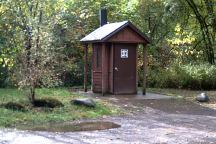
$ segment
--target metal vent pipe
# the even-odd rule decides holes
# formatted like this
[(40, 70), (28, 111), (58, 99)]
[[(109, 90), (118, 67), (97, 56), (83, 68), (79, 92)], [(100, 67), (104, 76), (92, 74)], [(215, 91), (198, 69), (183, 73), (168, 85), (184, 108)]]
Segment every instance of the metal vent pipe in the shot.
[(100, 21), (100, 26), (102, 26), (106, 24), (107, 24), (107, 11), (104, 7), (103, 9), (101, 9), (99, 13)]

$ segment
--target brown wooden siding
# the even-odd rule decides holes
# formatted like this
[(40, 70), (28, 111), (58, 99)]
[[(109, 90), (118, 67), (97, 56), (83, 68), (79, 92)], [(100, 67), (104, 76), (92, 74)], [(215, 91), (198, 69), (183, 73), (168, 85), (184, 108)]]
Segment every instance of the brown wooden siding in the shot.
[[(113, 49), (114, 49), (112, 44), (111, 43), (107, 43), (105, 46), (105, 55), (106, 56), (102, 57), (103, 48), (102, 50), (102, 44), (100, 43), (94, 43), (93, 45), (92, 62), (92, 91), (95, 92), (102, 92), (102, 66), (102, 59), (103, 57), (105, 61), (104, 65), (106, 65), (107, 66), (103, 68), (106, 68), (105, 72), (104, 77), (107, 77), (104, 79), (106, 87), (105, 85), (106, 92), (111, 93), (113, 93)], [(99, 58), (98, 60), (98, 56), (99, 54)]]
[(146, 43), (146, 42), (142, 37), (129, 27), (127, 27), (125, 28), (113, 36), (107, 41), (112, 42), (116, 42), (120, 43), (118, 42), (129, 43)]
[(108, 82), (109, 80), (109, 58), (110, 54), (109, 53), (110, 49), (109, 48), (109, 44), (103, 43), (102, 46), (102, 93), (103, 95), (108, 92), (109, 86)]
[(101, 63), (102, 59), (102, 56), (101, 58), (102, 54), (101, 45), (100, 43), (94, 43), (93, 45), (92, 60), (92, 91), (95, 92), (101, 92), (102, 90), (102, 71), (101, 73), (102, 67)]
[(101, 92), (102, 88), (102, 82), (101, 84), (102, 80), (102, 73), (100, 72), (95, 72), (94, 70), (93, 75), (93, 92)]
[(114, 91), (113, 86), (113, 60), (114, 46), (113, 44), (110, 44), (109, 49), (110, 49), (109, 54), (109, 93), (113, 93), (113, 89)]

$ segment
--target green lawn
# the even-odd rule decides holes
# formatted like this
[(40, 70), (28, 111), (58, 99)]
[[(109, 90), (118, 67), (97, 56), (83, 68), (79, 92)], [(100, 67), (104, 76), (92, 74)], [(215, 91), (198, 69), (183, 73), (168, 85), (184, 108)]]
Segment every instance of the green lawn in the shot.
[(117, 114), (121, 111), (120, 110), (117, 106), (113, 106), (113, 105), (105, 101), (98, 100), (96, 101), (97, 105), (96, 108), (87, 108), (82, 106), (78, 106), (72, 105), (70, 103), (71, 99), (83, 97), (71, 92), (66, 88), (55, 88), (49, 89), (45, 88), (37, 89), (36, 92), (36, 98), (42, 98), (46, 97), (53, 98), (60, 100), (64, 105), (64, 107), (57, 108), (51, 109), (53, 110), (46, 108), (34, 108), (30, 105), (25, 92), (20, 90), (7, 88), (5, 89), (0, 89), (0, 105), (4, 104), (8, 102), (17, 102), (21, 103), (26, 106), (28, 110), (24, 112), (12, 110), (7, 109), (3, 107), (0, 107), (0, 127), (18, 127), (23, 125), (42, 124), (52, 122), (56, 122), (71, 121), (79, 119), (88, 118), (94, 118), (99, 117), (105, 115), (112, 115)]

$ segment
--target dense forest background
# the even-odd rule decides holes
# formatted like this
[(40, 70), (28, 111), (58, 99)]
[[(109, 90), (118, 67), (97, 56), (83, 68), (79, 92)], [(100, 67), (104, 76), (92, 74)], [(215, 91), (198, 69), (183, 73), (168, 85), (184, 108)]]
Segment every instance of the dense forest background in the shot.
[[(151, 43), (148, 47), (148, 87), (159, 87), (163, 88), (167, 87), (176, 88), (201, 89), (216, 89), (216, 76), (215, 55), (216, 47), (215, 43), (216, 39), (215, 35), (216, 29), (216, 2), (213, 0), (119, 0), (0, 0), (0, 87), (24, 87), (29, 86), (38, 87), (61, 86), (73, 86), (82, 85), (83, 81), (83, 48), (79, 40), (87, 34), (99, 27), (99, 12), (100, 8), (106, 8), (108, 11), (108, 19), (109, 23), (129, 20), (134, 24), (151, 39)], [(138, 64), (139, 86), (142, 82), (142, 49), (138, 49)], [(89, 62), (91, 61), (91, 57), (89, 57)]]

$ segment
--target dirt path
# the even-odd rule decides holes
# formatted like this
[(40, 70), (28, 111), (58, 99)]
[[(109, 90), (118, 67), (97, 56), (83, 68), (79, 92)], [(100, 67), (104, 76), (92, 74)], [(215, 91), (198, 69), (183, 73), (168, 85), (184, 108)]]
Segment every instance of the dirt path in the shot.
[(66, 144), (73, 143), (77, 144), (81, 143), (86, 144), (92, 143), (101, 144), (152, 144), (160, 143), (177, 144), (216, 143), (216, 111), (210, 109), (204, 108), (196, 104), (182, 101), (177, 99), (165, 99), (161, 100), (141, 99), (136, 98), (132, 99), (122, 98), (114, 98), (110, 97), (109, 100), (120, 105), (128, 110), (129, 114), (124, 116), (114, 117), (108, 117), (100, 119), (102, 121), (109, 121), (114, 122), (122, 126), (119, 128), (99, 131), (83, 132), (56, 133), (46, 132), (32, 132), (2, 129), (0, 132), (0, 143), (5, 144), (15, 144), (19, 143), (26, 144), (35, 144), (39, 143), (41, 144), (62, 143)]

